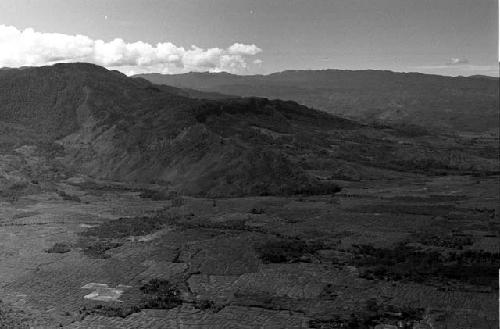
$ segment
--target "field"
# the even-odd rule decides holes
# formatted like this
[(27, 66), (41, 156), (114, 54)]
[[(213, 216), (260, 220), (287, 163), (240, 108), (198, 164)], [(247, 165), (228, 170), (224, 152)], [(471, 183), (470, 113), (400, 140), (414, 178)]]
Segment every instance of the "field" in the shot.
[(196, 198), (179, 195), (162, 195), (154, 192), (154, 185), (131, 186), (107, 181), (95, 181), (83, 176), (62, 180), (46, 188), (1, 195), (0, 204), (0, 328), (167, 328), (371, 328), (487, 328), (496, 328), (498, 324), (498, 270), (500, 263), (498, 200), (499, 176), (430, 176), (402, 174), (396, 180), (335, 181), (343, 190), (333, 195), (280, 197)]

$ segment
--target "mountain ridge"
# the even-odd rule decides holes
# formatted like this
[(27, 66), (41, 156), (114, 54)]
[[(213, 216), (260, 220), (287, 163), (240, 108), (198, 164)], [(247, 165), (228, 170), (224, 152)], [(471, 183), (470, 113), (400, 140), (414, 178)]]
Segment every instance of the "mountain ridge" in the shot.
[[(338, 192), (337, 179), (357, 180), (383, 176), (387, 177), (408, 174), (439, 174), (443, 172), (468, 173), (493, 173), (499, 168), (489, 151), (467, 146), (462, 141), (407, 127), (378, 126), (363, 124), (306, 107), (295, 102), (260, 98), (227, 98), (205, 99), (201, 93), (194, 97), (182, 89), (155, 85), (143, 79), (130, 78), (120, 73), (89, 64), (58, 64), (53, 66), (15, 70), (0, 71), (0, 150), (19, 158), (18, 148), (37, 147), (37, 156), (57, 160), (58, 173), (86, 174), (94, 178), (143, 183), (155, 183), (167, 189), (190, 195), (217, 197), (253, 195), (328, 194)], [(40, 168), (26, 168), (27, 181), (35, 180)], [(28, 164), (34, 159), (20, 159)]]
[(251, 96), (292, 100), (304, 105), (322, 110), (332, 114), (366, 122), (399, 123), (409, 123), (433, 129), (444, 129), (448, 131), (463, 131), (486, 132), (496, 130), (499, 126), (497, 111), (499, 105), (498, 86), (498, 78), (468, 77), (451, 77), (418, 73), (405, 73), (375, 70), (289, 70), (265, 75), (247, 75), (241, 76), (224, 73), (189, 73), (173, 75), (151, 74), (136, 75), (157, 84), (165, 84), (176, 87), (196, 89), (206, 92), (216, 92), (228, 95), (247, 97)]

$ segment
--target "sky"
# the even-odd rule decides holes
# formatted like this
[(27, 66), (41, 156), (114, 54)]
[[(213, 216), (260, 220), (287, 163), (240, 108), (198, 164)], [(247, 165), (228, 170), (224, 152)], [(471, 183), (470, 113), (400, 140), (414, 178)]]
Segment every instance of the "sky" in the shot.
[(0, 0), (0, 66), (14, 67), (51, 64), (57, 62), (88, 61), (130, 74), (149, 72), (176, 73), (193, 71), (230, 72), (240, 74), (264, 74), (291, 69), (383, 69), (407, 72), (419, 72), (446, 75), (499, 75), (499, 13), (498, 0), (140, 0)]

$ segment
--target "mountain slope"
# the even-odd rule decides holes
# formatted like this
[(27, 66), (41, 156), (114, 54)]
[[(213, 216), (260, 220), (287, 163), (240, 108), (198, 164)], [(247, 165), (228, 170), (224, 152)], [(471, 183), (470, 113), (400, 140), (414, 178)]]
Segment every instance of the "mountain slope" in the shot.
[(146, 74), (139, 76), (157, 84), (165, 84), (181, 88), (188, 88), (239, 96), (254, 96), (290, 100), (337, 115), (367, 122), (378, 121), (389, 123), (403, 123), (419, 125), (425, 127), (461, 131), (485, 132), (499, 128), (498, 112), (499, 102), (499, 78), (471, 77), (448, 77), (415, 73), (400, 73), (371, 70), (363, 71), (321, 70), (319, 71), (287, 71), (265, 75), (241, 76), (224, 73), (191, 73), (174, 75)]
[[(208, 115), (219, 115), (218, 111), (224, 106), (244, 112), (253, 112), (252, 100), (221, 104), (179, 96), (185, 91), (160, 89), (143, 80), (128, 78), (122, 74), (87, 64), (59, 64), (51, 67), (29, 68), (18, 70), (3, 70), (0, 76), (2, 91), (0, 98), (0, 122), (4, 128), (1, 133), (4, 148), (12, 150), (24, 144), (36, 144), (40, 146), (55, 143), (64, 147), (64, 163), (77, 171), (103, 178), (143, 182), (158, 181), (190, 194), (233, 195), (249, 194), (288, 193), (308, 187), (311, 183), (301, 170), (294, 169), (289, 160), (277, 150), (268, 149), (264, 157), (255, 147), (230, 136), (225, 141), (221, 135), (210, 128)], [(285, 118), (277, 118), (281, 125), (288, 125)], [(307, 113), (306, 118), (325, 115)], [(227, 177), (230, 172), (234, 177), (233, 181)]]
[[(31, 152), (31, 159), (43, 157), (57, 160), (65, 169), (57, 172), (83, 173), (94, 177), (121, 181), (155, 183), (169, 189), (192, 195), (223, 196), (335, 193), (335, 179), (360, 179), (411, 173), (439, 174), (443, 172), (470, 173), (491, 173), (499, 169), (491, 148), (481, 151), (458, 140), (428, 134), (424, 131), (364, 125), (308, 108), (293, 102), (252, 98), (210, 100), (186, 97), (184, 91), (173, 88), (156, 86), (142, 79), (129, 78), (122, 74), (89, 64), (58, 64), (53, 66), (18, 70), (4, 70), (0, 72), (0, 141), (0, 152), (20, 157), (19, 147), (26, 145), (36, 146), (36, 152)], [(36, 171), (25, 170), (27, 176)]]

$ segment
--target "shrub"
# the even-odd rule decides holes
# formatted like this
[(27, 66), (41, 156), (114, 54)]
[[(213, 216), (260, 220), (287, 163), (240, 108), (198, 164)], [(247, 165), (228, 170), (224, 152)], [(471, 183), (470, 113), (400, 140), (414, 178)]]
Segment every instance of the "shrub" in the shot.
[(217, 312), (221, 309), (221, 306), (218, 306), (214, 301), (205, 299), (201, 299), (203, 300), (196, 300), (194, 303), (194, 307), (201, 310), (205, 311), (208, 310), (212, 311)]
[(258, 208), (252, 208), (250, 211), (251, 214), (263, 214), (265, 213), (264, 209), (260, 208), (256, 209)]
[(183, 303), (180, 297), (180, 292), (173, 284), (166, 280), (158, 279), (152, 279), (147, 283), (139, 289), (144, 293), (144, 301), (141, 308), (150, 309), (169, 309), (174, 308)]

